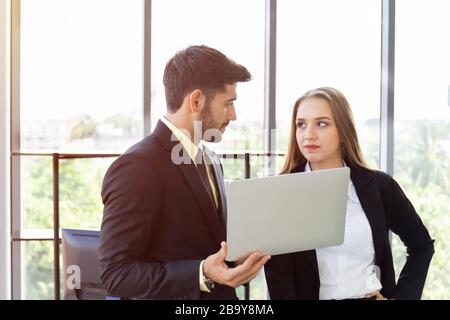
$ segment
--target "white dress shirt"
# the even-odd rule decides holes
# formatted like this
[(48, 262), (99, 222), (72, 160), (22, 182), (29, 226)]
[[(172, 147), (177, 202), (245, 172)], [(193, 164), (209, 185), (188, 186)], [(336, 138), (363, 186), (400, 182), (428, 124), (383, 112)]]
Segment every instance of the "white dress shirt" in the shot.
[[(342, 245), (317, 249), (316, 251), (320, 281), (319, 300), (332, 299), (341, 299), (362, 298), (368, 293), (380, 290), (382, 286), (379, 280), (379, 269), (374, 265), (375, 257), (375, 253), (371, 227), (361, 205), (354, 186), (351, 179), (349, 183), (344, 240)], [(306, 163), (305, 172), (311, 171), (309, 163)]]

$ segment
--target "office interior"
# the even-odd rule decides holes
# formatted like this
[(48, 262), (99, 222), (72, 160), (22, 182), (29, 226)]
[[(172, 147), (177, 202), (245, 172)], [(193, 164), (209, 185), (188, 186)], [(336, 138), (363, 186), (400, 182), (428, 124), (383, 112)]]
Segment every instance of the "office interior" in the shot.
[[(370, 166), (394, 176), (411, 201), (435, 240), (435, 254), (431, 263), (422, 298), (432, 300), (450, 299), (450, 85), (450, 2), (446, 0), (314, 0), (131, 0), (0, 0), (0, 300), (48, 300), (94, 298), (105, 293), (95, 285), (83, 296), (67, 296), (67, 280), (74, 270), (64, 270), (62, 230), (82, 230), (80, 234), (96, 235), (100, 227), (103, 208), (100, 195), (102, 179), (109, 165), (129, 147), (151, 133), (160, 117), (165, 113), (165, 100), (162, 79), (165, 63), (177, 51), (193, 44), (204, 44), (218, 49), (248, 68), (253, 77), (251, 82), (238, 84), (237, 119), (227, 131), (222, 142), (211, 146), (223, 159), (225, 178), (231, 180), (269, 176), (279, 173), (287, 150), (291, 112), (296, 99), (309, 89), (324, 86), (335, 87), (345, 94), (351, 105), (363, 153)], [(242, 299), (268, 299), (267, 287), (262, 273), (248, 286), (237, 289)], [(397, 272), (408, 256), (400, 239), (393, 233), (390, 238)], [(95, 262), (95, 241), (92, 256), (86, 256), (86, 263)], [(99, 275), (93, 272), (86, 276), (95, 284)]]

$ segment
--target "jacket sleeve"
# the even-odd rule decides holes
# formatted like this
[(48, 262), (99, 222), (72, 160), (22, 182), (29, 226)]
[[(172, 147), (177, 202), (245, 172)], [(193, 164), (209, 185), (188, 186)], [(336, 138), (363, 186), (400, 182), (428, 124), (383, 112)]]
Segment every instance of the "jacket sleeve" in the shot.
[(393, 298), (402, 299), (420, 299), (422, 294), (423, 289), (431, 260), (434, 253), (434, 241), (430, 236), (426, 228), (410, 202), (398, 184), (393, 178), (389, 177), (389, 184), (390, 204), (389, 213), (387, 217), (389, 226), (392, 231), (397, 234), (407, 249), (407, 260), (400, 274), (393, 296)]
[(106, 173), (102, 189), (102, 197), (104, 208), (99, 251), (99, 259), (101, 279), (105, 288), (109, 294), (122, 297), (151, 298), (157, 299), (180, 298), (200, 299), (199, 276), (200, 260), (166, 261), (150, 261), (146, 257), (152, 239), (158, 228), (158, 219), (162, 213), (162, 202), (163, 196), (161, 183), (148, 163), (145, 159), (133, 154), (126, 154), (117, 159)]
[(264, 266), (265, 275), (269, 293), (271, 299), (278, 300), (288, 300), (297, 299), (296, 292), (296, 288), (297, 282), (295, 278), (295, 269), (294, 254), (283, 254), (279, 255), (273, 255), (269, 261)]

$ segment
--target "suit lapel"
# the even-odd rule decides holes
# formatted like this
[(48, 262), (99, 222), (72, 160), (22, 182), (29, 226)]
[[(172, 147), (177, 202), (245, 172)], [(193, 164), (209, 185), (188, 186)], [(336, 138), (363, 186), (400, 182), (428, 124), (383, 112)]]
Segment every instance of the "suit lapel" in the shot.
[(179, 164), (178, 167), (183, 175), (190, 189), (195, 196), (205, 218), (210, 228), (213, 232), (214, 236), (219, 243), (225, 239), (225, 233), (217, 215), (217, 211), (214, 204), (205, 188), (197, 171), (194, 164)]
[(318, 276), (318, 273), (319, 275), (318, 264), (316, 250), (311, 250), (306, 253), (309, 261), (312, 265)]
[(386, 227), (386, 222), (384, 218), (384, 210), (378, 184), (376, 179), (374, 179), (374, 175), (369, 171), (358, 169), (351, 169), (351, 178), (360, 202), (368, 220), (371, 229), (375, 252), (375, 264), (380, 265), (383, 254), (384, 233), (387, 232)]
[[(204, 186), (195, 166), (192, 162), (187, 163), (182, 163), (175, 166), (179, 169), (196, 200), (199, 206), (213, 236), (218, 243), (225, 240), (225, 232), (219, 220), (215, 206)], [(171, 154), (174, 147), (176, 147), (180, 142), (174, 138), (172, 142), (172, 133), (168, 127), (159, 120), (154, 132), (154, 134), (158, 139), (166, 150)]]

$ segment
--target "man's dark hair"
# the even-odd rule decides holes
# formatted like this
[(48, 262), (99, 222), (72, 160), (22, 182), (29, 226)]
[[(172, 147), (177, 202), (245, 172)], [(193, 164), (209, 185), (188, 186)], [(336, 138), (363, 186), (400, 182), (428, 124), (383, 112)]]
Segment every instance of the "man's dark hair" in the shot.
[(216, 49), (215, 49), (203, 45), (199, 46), (191, 46), (183, 50), (176, 53), (168, 62), (165, 68), (163, 80), (165, 91), (167, 106), (169, 112), (176, 112), (182, 104), (184, 97), (191, 92), (197, 89), (201, 90), (206, 96), (206, 105), (208, 105), (217, 93), (225, 91), (225, 84), (232, 84), (251, 80), (251, 74), (245, 67), (235, 62)]

